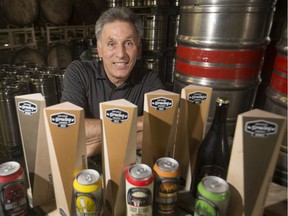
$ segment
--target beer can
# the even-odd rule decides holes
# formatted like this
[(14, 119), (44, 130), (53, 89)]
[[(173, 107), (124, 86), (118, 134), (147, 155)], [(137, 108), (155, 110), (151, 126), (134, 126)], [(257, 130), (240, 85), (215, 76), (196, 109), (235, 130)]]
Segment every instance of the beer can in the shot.
[(154, 178), (152, 170), (148, 165), (142, 164), (135, 164), (130, 167), (126, 173), (126, 202), (127, 216), (152, 216), (153, 208), (153, 196)]
[(96, 170), (92, 169), (87, 169), (82, 171), (81, 171), (75, 178), (73, 182), (74, 194), (74, 196), (76, 211), (77, 216), (100, 216), (102, 213), (103, 202), (102, 179), (100, 175)]
[(153, 167), (154, 172), (155, 172), (157, 177), (155, 181), (155, 188), (154, 186), (155, 201), (154, 210), (156, 215), (176, 215), (176, 206), (178, 189), (179, 177), (179, 166), (178, 162), (174, 159), (169, 157), (162, 157), (156, 161)]
[(0, 198), (2, 210), (5, 216), (28, 216), (30, 208), (28, 200), (27, 190), (25, 182), (24, 170), (18, 162), (12, 161), (11, 161), (0, 164)]
[(228, 183), (223, 179), (219, 177), (215, 176), (205, 176), (199, 183), (197, 189), (198, 189), (194, 215), (197, 216), (207, 215), (212, 216), (222, 216), (226, 215), (226, 212), (228, 207), (230, 195)]

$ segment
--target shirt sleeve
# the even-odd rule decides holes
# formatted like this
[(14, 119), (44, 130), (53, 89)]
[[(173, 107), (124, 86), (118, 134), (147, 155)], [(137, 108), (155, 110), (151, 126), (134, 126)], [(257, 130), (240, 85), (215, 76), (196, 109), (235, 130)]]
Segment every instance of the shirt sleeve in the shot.
[(166, 90), (166, 88), (162, 81), (161, 80), (158, 74), (158, 72), (154, 71), (150, 71), (148, 74), (146, 82), (146, 88), (144, 88), (148, 90), (146, 90), (146, 94), (148, 92), (154, 91), (160, 89)]
[(81, 63), (77, 61), (73, 61), (67, 68), (64, 74), (63, 87), (61, 102), (65, 102), (67, 101), (79, 106), (83, 108), (85, 108), (86, 102), (86, 96), (85, 98), (86, 93), (85, 80), (88, 79), (87, 74), (85, 68)]

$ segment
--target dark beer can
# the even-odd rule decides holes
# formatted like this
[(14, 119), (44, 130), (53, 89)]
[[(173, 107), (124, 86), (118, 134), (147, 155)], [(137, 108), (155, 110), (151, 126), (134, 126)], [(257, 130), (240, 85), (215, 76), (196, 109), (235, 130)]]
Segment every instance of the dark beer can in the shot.
[(81, 171), (76, 177), (73, 182), (74, 193), (74, 197), (76, 209), (76, 212), (77, 216), (100, 216), (102, 213), (103, 202), (102, 179), (100, 175), (96, 170), (91, 169), (88, 169)]
[(169, 157), (162, 157), (156, 161), (153, 167), (154, 172), (155, 172), (157, 177), (155, 181), (155, 202), (154, 209), (156, 215), (176, 215), (176, 208), (178, 188), (179, 178), (179, 166), (178, 162), (174, 159)]
[(0, 164), (0, 198), (2, 210), (5, 216), (28, 216), (30, 207), (29, 205), (26, 186), (25, 181), (24, 170), (18, 162), (12, 161), (11, 161)]
[(144, 164), (136, 164), (131, 166), (128, 170), (126, 174), (126, 198), (127, 216), (152, 216), (153, 206), (153, 195), (154, 177), (152, 171), (150, 167)]
[(194, 216), (200, 216), (204, 215), (215, 216), (225, 216), (228, 207), (230, 194), (229, 190), (229, 186), (227, 182), (223, 179), (219, 177), (215, 176), (205, 176), (199, 183), (197, 189), (198, 189), (196, 202)]

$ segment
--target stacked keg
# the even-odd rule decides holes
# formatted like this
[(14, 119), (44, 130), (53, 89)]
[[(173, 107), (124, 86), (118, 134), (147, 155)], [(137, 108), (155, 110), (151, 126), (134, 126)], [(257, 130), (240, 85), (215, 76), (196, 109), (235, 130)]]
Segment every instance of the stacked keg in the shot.
[[(167, 52), (166, 57), (166, 71), (165, 82), (173, 85), (174, 81), (175, 64), (176, 60), (176, 56), (175, 47), (177, 47), (177, 43), (176, 38), (178, 34), (179, 27), (180, 15), (179, 14), (176, 14), (168, 16), (168, 20), (167, 41), (167, 47), (171, 49), (171, 51)], [(178, 6), (178, 2), (175, 2), (175, 6)]]
[[(227, 120), (227, 135), (233, 137), (238, 114), (250, 110), (253, 106), (258, 85), (261, 81), (260, 76), (261, 69), (266, 46), (269, 42), (269, 35), (273, 19), (273, 15), (275, 10), (275, 0), (215, 0), (184, 0), (180, 2), (180, 17), (179, 30), (177, 38), (176, 63), (175, 67), (174, 92), (180, 92), (182, 88), (189, 84), (213, 87), (212, 101), (215, 101), (218, 96), (226, 97), (232, 101), (228, 111)], [(215, 110), (213, 106), (210, 109), (208, 117), (208, 128), (211, 123)]]
[[(145, 61), (147, 68), (157, 71), (161, 79), (164, 80), (165, 78), (165, 57), (163, 52), (166, 47), (167, 25), (167, 14), (152, 13), (148, 14), (142, 15), (144, 28), (143, 45), (143, 57)], [(162, 1), (155, 1), (143, 0), (143, 6), (147, 7), (162, 6), (166, 3)]]
[[(0, 156), (1, 160), (0, 162), (4, 162), (5, 159), (17, 159), (23, 157), (23, 152), (21, 143), (21, 139), (17, 116), (15, 103), (14, 98), (16, 95), (29, 93), (28, 82), (25, 80), (18, 81), (11, 77), (3, 77), (4, 71), (1, 72), (2, 80), (0, 84)], [(15, 70), (9, 70), (9, 74), (15, 74)]]
[[(288, 38), (287, 28), (285, 24), (285, 28), (283, 32), (281, 40), (277, 43), (276, 48), (277, 46), (277, 52), (272, 73), (272, 76), (269, 85), (266, 90), (267, 98), (264, 107), (264, 109), (270, 112), (278, 114), (287, 117), (287, 108), (288, 104), (287, 93), (287, 79), (288, 51), (287, 39)], [(278, 183), (287, 187), (287, 154), (288, 150), (287, 141), (287, 132), (286, 136), (281, 146), (279, 155), (274, 175), (274, 181)]]
[(122, 6), (127, 7), (144, 6), (143, 5), (143, 0), (122, 0)]
[(108, 7), (113, 8), (114, 7), (118, 7), (122, 6), (122, 0), (108, 0)]
[(70, 44), (72, 55), (72, 60), (93, 60), (91, 59), (99, 60), (99, 58), (96, 41), (96, 37), (94, 35), (93, 37), (89, 37), (85, 38), (77, 39), (72, 40)]
[(163, 53), (163, 52), (166, 47), (167, 22), (167, 17), (166, 15), (156, 14), (151, 14), (143, 16), (144, 24), (144, 29), (143, 50), (144, 50), (143, 55), (147, 68), (152, 69), (158, 72), (159, 75), (162, 80), (165, 80), (165, 70), (163, 70), (165, 67), (165, 57)]
[(178, 33), (179, 17), (178, 10), (178, 1), (148, 0), (143, 0), (143, 7), (157, 7), (159, 11), (155, 10), (149, 14), (143, 16), (144, 29), (143, 48), (143, 57), (145, 61), (148, 68), (157, 71), (162, 81), (167, 84), (173, 82), (174, 74), (175, 62), (175, 58), (176, 36)]
[(265, 109), (271, 112), (281, 115), (286, 116), (287, 114), (287, 102), (288, 104), (287, 97), (287, 66), (288, 62), (287, 57), (288, 52), (287, 39), (288, 41), (287, 27), (286, 27), (283, 32), (282, 38), (281, 39), (277, 44), (277, 52), (272, 73), (271, 79), (269, 85), (266, 90), (267, 99), (265, 105)]
[(47, 106), (49, 106), (60, 102), (60, 95), (57, 93), (62, 91), (63, 85), (63, 72), (50, 67), (40, 67), (34, 64), (25, 63), (27, 64), (9, 65), (1, 65), (0, 70), (0, 146), (0, 159), (4, 161), (23, 157), (22, 145), (15, 103), (15, 96), (34, 93), (40, 93), (44, 96)]
[(264, 109), (265, 102), (267, 97), (265, 93), (266, 90), (269, 85), (271, 78), (273, 70), (275, 59), (277, 54), (277, 50), (276, 45), (279, 41), (282, 35), (283, 27), (285, 27), (287, 18), (287, 0), (277, 0), (275, 13), (274, 14), (273, 21), (269, 37), (270, 37), (270, 42), (266, 48), (264, 60), (261, 72), (261, 83), (258, 88), (256, 97), (254, 105), (254, 107), (260, 109)]

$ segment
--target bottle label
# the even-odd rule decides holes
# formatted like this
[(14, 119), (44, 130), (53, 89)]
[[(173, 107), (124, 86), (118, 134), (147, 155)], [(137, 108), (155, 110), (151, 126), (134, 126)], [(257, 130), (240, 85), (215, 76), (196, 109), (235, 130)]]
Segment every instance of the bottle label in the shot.
[(202, 198), (201, 200), (199, 197), (197, 198), (195, 209), (194, 216), (218, 216), (218, 214), (217, 207), (210, 201)]
[(159, 215), (174, 215), (176, 210), (177, 196), (178, 187), (177, 182), (176, 180), (172, 178), (170, 179), (166, 178), (159, 182), (161, 184), (154, 186), (156, 187), (155, 198), (156, 203), (155, 207)]
[(207, 165), (209, 166), (203, 166), (201, 169), (201, 176), (202, 178), (206, 176), (217, 176), (223, 178), (225, 174), (225, 172), (224, 168), (223, 168), (219, 166), (211, 165)]

